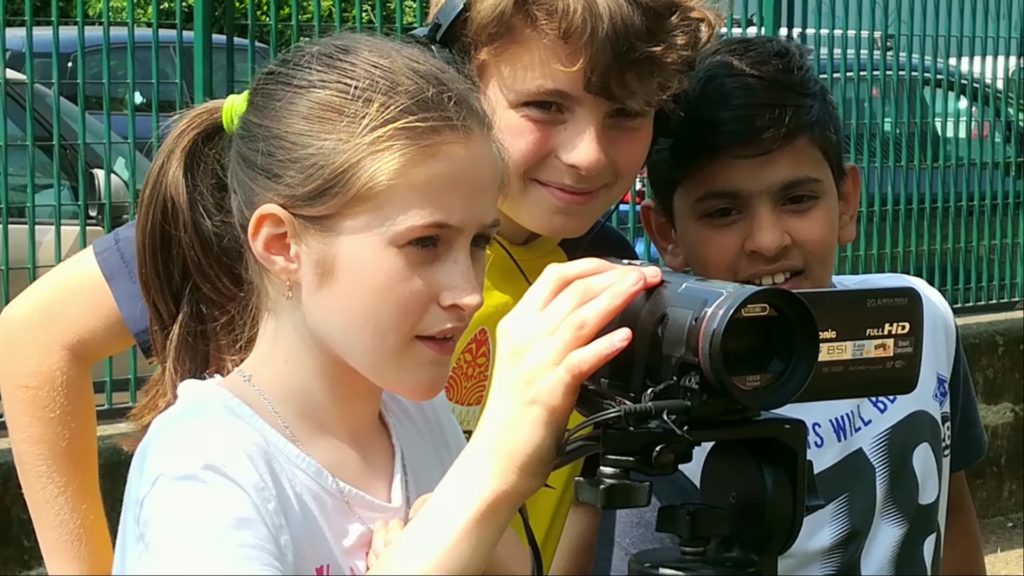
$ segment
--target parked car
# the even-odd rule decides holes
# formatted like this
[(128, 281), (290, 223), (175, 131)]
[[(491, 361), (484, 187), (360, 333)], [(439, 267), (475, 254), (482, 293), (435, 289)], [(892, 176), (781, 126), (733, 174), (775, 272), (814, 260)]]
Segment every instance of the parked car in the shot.
[[(133, 142), (147, 154), (155, 130), (160, 130), (174, 113), (190, 105), (194, 96), (194, 36), (192, 31), (135, 27), (84, 27), (80, 39), (78, 26), (58, 26), (56, 43), (52, 26), (32, 27), (30, 35), (25, 27), (7, 28), (5, 32), (6, 67), (25, 74), (31, 61), (33, 81), (48, 86), (101, 122), (109, 122), (112, 131), (122, 138)], [(269, 46), (243, 38), (214, 34), (212, 38), (212, 96), (219, 97), (242, 90), (249, 86), (253, 72), (269, 63)], [(27, 37), (31, 37), (31, 60), (28, 55)], [(53, 59), (56, 55), (57, 76), (55, 80)]]
[[(0, 150), (0, 220), (6, 223), (0, 233), (0, 283), (0, 311), (32, 281), (127, 219), (150, 164), (148, 159), (126, 141), (114, 135), (106, 146), (107, 130), (101, 124), (43, 86), (29, 83), (20, 73), (5, 69), (3, 112), (5, 116), (5, 129), (0, 135), (4, 144)], [(115, 390), (126, 390), (131, 373), (131, 352), (114, 357), (111, 374)], [(105, 363), (93, 369), (94, 387), (98, 394), (103, 391), (107, 373)], [(135, 359), (142, 377), (150, 373), (144, 357), (139, 353)]]
[(1009, 180), (1021, 177), (1021, 167), (1024, 160), (1024, 121), (1015, 98), (980, 78), (927, 58), (902, 54), (832, 53), (821, 52), (817, 61), (818, 68), (840, 106), (851, 159), (870, 168), (872, 164), (890, 164), (904, 166), (920, 171), (930, 167), (957, 165), (984, 165), (996, 168), (983, 183), (998, 190), (999, 179), (1004, 179), (1008, 191), (1020, 194), (1020, 188), (1011, 187)]
[(1024, 236), (1020, 216), (1024, 195), (1024, 117), (1015, 98), (981, 78), (927, 58), (906, 54), (854, 52), (831, 53), (819, 52), (818, 67), (840, 107), (848, 145), (848, 158), (861, 167), (863, 182), (861, 235), (851, 248), (840, 255), (840, 270), (854, 272), (883, 269), (926, 277), (942, 291), (955, 307), (980, 301), (1006, 301), (1019, 292), (1022, 262), (1021, 241)]

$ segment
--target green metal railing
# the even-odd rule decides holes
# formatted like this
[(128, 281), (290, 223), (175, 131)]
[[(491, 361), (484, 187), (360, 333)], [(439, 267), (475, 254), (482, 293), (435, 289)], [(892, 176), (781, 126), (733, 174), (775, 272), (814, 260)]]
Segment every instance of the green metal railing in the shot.
[[(960, 311), (1019, 306), (1024, 297), (1022, 278), (1024, 114), (1021, 110), (1024, 15), (1017, 0), (983, 0), (969, 12), (955, 0), (900, 0), (811, 2), (807, 0), (752, 0), (718, 3), (723, 13), (732, 15), (722, 34), (778, 34), (792, 36), (810, 47), (841, 108), (846, 126), (849, 158), (864, 171), (864, 195), (858, 240), (840, 252), (837, 273), (898, 271), (926, 277)], [(427, 0), (236, 0), (227, 3), (208, 0), (30, 0), (0, 3), (0, 38), (5, 60), (0, 148), (0, 304), (4, 306), (38, 276), (135, 215), (138, 191), (172, 114), (194, 103), (244, 89), (255, 71), (291, 44), (345, 29), (399, 37), (425, 20)], [(135, 402), (135, 390), (152, 370), (135, 350), (97, 365), (93, 375), (98, 409), (114, 415)], [(657, 255), (644, 236), (634, 203), (639, 191), (611, 218), (636, 242), (642, 256), (657, 260)]]
[[(853, 244), (840, 250), (836, 273), (901, 272), (923, 277), (942, 292), (956, 311), (1019, 308), (1024, 297), (1024, 233), (1024, 109), (1024, 4), (1008, 0), (981, 0), (967, 12), (957, 0), (916, 0), (811, 2), (807, 0), (749, 0), (719, 3), (724, 14), (731, 15), (722, 35), (776, 34), (790, 37), (808, 46), (822, 79), (829, 85), (843, 115), (848, 160), (860, 166), (864, 181), (858, 236)], [(613, 218), (637, 242), (642, 256), (651, 252), (631, 212)]]

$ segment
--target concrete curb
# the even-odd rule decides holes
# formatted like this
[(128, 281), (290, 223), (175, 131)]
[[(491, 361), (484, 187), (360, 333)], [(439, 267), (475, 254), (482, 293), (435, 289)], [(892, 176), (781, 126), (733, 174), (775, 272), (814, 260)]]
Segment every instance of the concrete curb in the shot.
[(1018, 513), (1024, 508), (1024, 463), (1022, 456), (1022, 441), (1024, 437), (1024, 310), (1004, 313), (967, 316), (958, 319), (963, 347), (971, 365), (972, 378), (979, 401), (979, 409), (989, 440), (988, 456), (968, 473), (975, 505), (980, 519)]
[[(5, 512), (0, 517), (0, 574), (46, 573), (38, 568), (42, 563), (39, 548), (18, 480), (8, 439), (0, 437), (0, 509)], [(98, 446), (100, 465), (100, 485), (104, 500), (104, 506), (112, 536), (116, 533), (123, 496), (124, 485), (131, 459), (129, 454), (120, 448), (118, 443), (130, 429), (129, 425), (119, 423), (100, 426), (99, 431)]]

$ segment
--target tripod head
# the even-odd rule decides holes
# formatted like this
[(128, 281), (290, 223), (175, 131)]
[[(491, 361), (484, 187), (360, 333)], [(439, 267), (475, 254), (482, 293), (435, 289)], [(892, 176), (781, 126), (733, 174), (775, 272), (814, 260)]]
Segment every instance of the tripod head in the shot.
[(820, 505), (806, 459), (806, 426), (802, 421), (765, 412), (756, 418), (689, 427), (683, 435), (670, 430), (605, 427), (599, 431), (606, 450), (594, 477), (576, 479), (577, 500), (606, 509), (647, 507), (652, 499), (650, 482), (630, 480), (631, 471), (654, 476), (674, 473), (679, 465), (691, 461), (693, 448), (705, 442), (714, 442), (705, 460), (700, 483), (702, 501), (661, 507), (658, 511), (656, 531), (677, 536), (680, 546), (646, 550), (636, 554), (629, 561), (629, 574), (777, 574), (777, 558), (791, 546), (799, 534), (808, 502), (813, 507)]

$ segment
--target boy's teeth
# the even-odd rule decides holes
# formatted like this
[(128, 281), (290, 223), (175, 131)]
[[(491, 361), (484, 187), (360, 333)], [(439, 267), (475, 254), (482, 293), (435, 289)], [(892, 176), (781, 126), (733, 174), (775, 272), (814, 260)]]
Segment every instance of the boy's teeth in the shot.
[(792, 273), (786, 272), (781, 272), (773, 274), (767, 274), (753, 281), (754, 284), (764, 286), (768, 286), (782, 284), (792, 276)]

